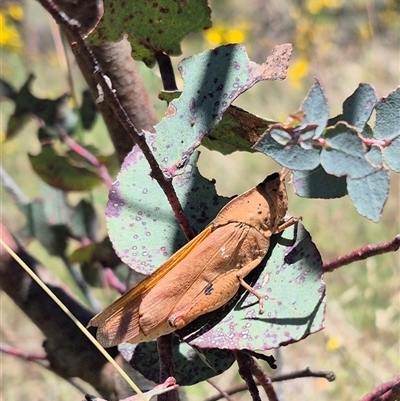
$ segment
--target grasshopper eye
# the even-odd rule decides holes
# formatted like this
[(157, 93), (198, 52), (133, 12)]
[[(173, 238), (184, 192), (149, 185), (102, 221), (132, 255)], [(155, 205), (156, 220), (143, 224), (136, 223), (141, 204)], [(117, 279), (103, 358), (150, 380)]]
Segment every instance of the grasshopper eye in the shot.
[(281, 180), (280, 179), (280, 176), (278, 172), (276, 172), (266, 177), (266, 179), (264, 180), (264, 184), (265, 186), (267, 182), (274, 181), (277, 179)]

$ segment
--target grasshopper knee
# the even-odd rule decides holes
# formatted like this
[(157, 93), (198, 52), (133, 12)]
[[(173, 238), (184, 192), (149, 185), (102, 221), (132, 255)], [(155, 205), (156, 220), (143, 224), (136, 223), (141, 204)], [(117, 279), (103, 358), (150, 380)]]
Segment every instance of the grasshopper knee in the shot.
[(168, 324), (175, 329), (178, 330), (184, 327), (187, 323), (183, 317), (184, 316), (176, 316), (172, 315), (168, 320)]

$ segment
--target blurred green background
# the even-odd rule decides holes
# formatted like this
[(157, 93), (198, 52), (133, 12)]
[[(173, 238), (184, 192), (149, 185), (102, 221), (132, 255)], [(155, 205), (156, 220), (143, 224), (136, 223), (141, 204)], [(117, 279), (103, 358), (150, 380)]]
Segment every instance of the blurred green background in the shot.
[[(243, 42), (251, 59), (259, 63), (263, 62), (274, 45), (289, 42), (296, 44), (287, 79), (282, 82), (261, 82), (238, 99), (234, 104), (263, 117), (285, 121), (288, 115), (298, 109), (315, 77), (320, 79), (325, 89), (331, 116), (339, 115), (343, 101), (356, 89), (360, 82), (367, 82), (375, 86), (379, 97), (385, 96), (400, 83), (400, 2), (396, 0), (360, 1), (324, 0), (270, 1), (256, 0), (249, 2), (220, 0), (210, 2), (214, 27), (202, 33), (188, 35), (182, 45), (183, 56), (172, 59), (175, 66), (182, 58), (225, 43)], [(333, 370), (337, 376), (336, 382), (329, 383), (322, 379), (299, 379), (277, 385), (282, 399), (329, 400), (359, 399), (374, 387), (398, 374), (400, 370), (400, 254), (396, 252), (358, 262), (326, 275), (327, 291), (326, 329), (298, 343), (279, 350), (280, 370), (284, 372), (310, 367), (314, 369)], [(35, 96), (54, 98), (68, 90), (63, 54), (54, 44), (58, 36), (57, 27), (37, 2), (28, 1), (23, 3), (1, 3), (0, 16), (1, 76), (19, 89), (31, 71), (37, 76), (32, 88)], [(290, 197), (289, 210), (292, 215), (301, 215), (325, 261), (353, 250), (368, 243), (376, 243), (393, 238), (400, 230), (400, 178), (392, 174), (389, 197), (380, 222), (375, 224), (358, 215), (348, 198), (327, 201), (296, 198), (289, 184)], [(47, 399), (78, 400), (84, 398), (77, 390), (36, 364), (2, 354), (0, 400), (43, 400)], [(271, 172), (279, 168), (265, 156), (237, 152), (227, 157), (203, 148), (199, 163), (201, 172), (207, 177), (216, 179), (218, 192), (223, 195), (237, 194), (255, 185)], [(1, 150), (2, 166), (30, 199), (40, 196), (40, 182), (30, 166), (26, 153), (38, 153), (39, 145), (36, 138), (37, 123), (32, 120), (16, 138), (4, 142), (7, 120), (12, 111), (12, 102), (1, 102)], [(4, 294), (0, 294), (1, 320), (1, 341), (28, 353), (41, 350), (42, 335)], [(24, 218), (9, 194), (1, 188), (1, 219), (15, 234), (24, 226)], [(58, 259), (50, 256), (35, 240), (27, 244), (27, 249), (75, 290), (71, 279)], [(157, 100), (157, 92), (163, 88), (156, 67), (152, 71), (139, 64), (140, 69), (161, 119), (165, 108), (164, 103)], [(101, 147), (103, 153), (113, 153), (103, 122), (99, 120), (86, 141)], [(216, 392), (209, 384), (202, 384), (188, 389), (189, 400), (202, 400)], [(234, 367), (213, 381), (225, 389), (240, 380)], [(101, 186), (91, 193), (101, 217), (107, 200), (107, 190)], [(79, 94), (85, 87), (84, 81), (72, 60), (74, 84)], [(239, 400), (249, 399), (247, 392), (234, 396)], [(71, 202), (79, 198), (77, 194), (71, 194)], [(100, 230), (105, 231), (104, 223)]]

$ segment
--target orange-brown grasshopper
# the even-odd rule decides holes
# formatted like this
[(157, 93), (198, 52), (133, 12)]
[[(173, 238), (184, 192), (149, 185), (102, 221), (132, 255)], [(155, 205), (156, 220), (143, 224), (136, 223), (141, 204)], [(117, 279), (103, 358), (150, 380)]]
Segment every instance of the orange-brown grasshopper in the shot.
[(158, 269), (100, 313), (91, 319), (89, 326), (98, 326), (97, 339), (105, 347), (110, 347), (123, 342), (137, 343), (152, 340), (180, 329), (200, 316), (217, 309), (229, 302), (237, 292), (241, 285), (259, 299), (259, 311), (263, 314), (263, 296), (246, 283), (243, 278), (258, 266), (268, 251), (271, 235), (278, 233), (299, 220), (292, 217), (285, 221), (288, 205), (287, 194), (284, 180), (288, 170), (269, 176), (260, 184), (230, 201), (204, 230), (173, 255)]

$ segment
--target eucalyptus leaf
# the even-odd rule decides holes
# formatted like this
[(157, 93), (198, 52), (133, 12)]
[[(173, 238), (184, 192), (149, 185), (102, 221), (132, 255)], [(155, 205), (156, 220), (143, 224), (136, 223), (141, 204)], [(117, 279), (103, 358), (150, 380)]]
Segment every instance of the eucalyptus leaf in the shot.
[(341, 117), (341, 120), (346, 122), (361, 131), (363, 130), (365, 125), (369, 119), (372, 113), (377, 102), (377, 97), (375, 89), (371, 85), (367, 84), (361, 83), (355, 91), (351, 96), (347, 98), (343, 104), (343, 113)]
[(285, 78), (292, 49), (292, 45), (287, 44), (274, 47), (264, 64), (258, 64), (251, 61), (242, 45), (228, 45), (219, 47), (185, 59), (178, 66), (185, 87), (179, 98), (172, 100), (167, 109), (164, 117), (156, 127), (156, 135), (150, 134), (146, 137), (148, 143), (165, 174), (172, 177), (181, 173), (193, 152), (200, 144), (203, 139), (221, 120), (228, 108), (237, 97), (262, 80), (276, 80)]
[(386, 169), (381, 168), (364, 177), (358, 178), (347, 178), (347, 186), (349, 195), (358, 212), (362, 215), (375, 222), (379, 221), (385, 202), (386, 202), (389, 190), (389, 173)]
[(376, 106), (376, 120), (374, 128), (374, 135), (376, 139), (388, 139), (400, 136), (400, 87), (390, 93), (387, 97), (380, 100)]
[(314, 137), (317, 138), (321, 136), (327, 124), (329, 113), (327, 100), (324, 93), (322, 86), (319, 80), (316, 80), (315, 84), (311, 88), (302, 104), (300, 108), (305, 114), (305, 117), (302, 124), (316, 124), (317, 126), (315, 132)]
[[(173, 346), (173, 356), (174, 376), (180, 386), (186, 386), (195, 384), (208, 379), (224, 372), (232, 365), (235, 360), (234, 353), (227, 350), (215, 349), (203, 349), (198, 351), (194, 348), (185, 343), (180, 343), (175, 340)], [(133, 344), (124, 343), (118, 346), (120, 352), (124, 358), (130, 363), (133, 368), (141, 373), (148, 379), (157, 382), (159, 381), (159, 361), (156, 340), (135, 345)]]
[(36, 155), (28, 155), (33, 169), (46, 183), (54, 187), (67, 191), (81, 191), (88, 190), (102, 183), (102, 181), (97, 174), (85, 167), (72, 165), (69, 158), (64, 155), (61, 155), (57, 153), (52, 145), (48, 144), (49, 145), (43, 145), (40, 153)]
[(293, 177), (292, 182), (294, 186), (296, 194), (301, 197), (310, 198), (317, 198), (330, 199), (343, 197), (347, 194), (346, 177), (338, 177), (328, 174), (320, 165), (316, 169), (304, 171), (293, 171)]
[(260, 139), (253, 148), (258, 151), (265, 154), (275, 160), (276, 162), (289, 169), (296, 170), (313, 170), (320, 164), (320, 154), (321, 150), (317, 148), (304, 149), (300, 144), (290, 145), (284, 145), (280, 143), (270, 135), (278, 136), (284, 140), (283, 136), (275, 130), (270, 132), (267, 131)]
[(338, 177), (346, 175), (352, 178), (357, 178), (364, 177), (374, 172), (375, 168), (370, 164), (366, 158), (366, 149), (360, 137), (355, 129), (348, 125), (340, 122), (333, 127), (329, 127), (324, 134), (324, 138), (326, 142), (326, 146), (321, 150), (321, 164), (326, 172), (330, 174)]

